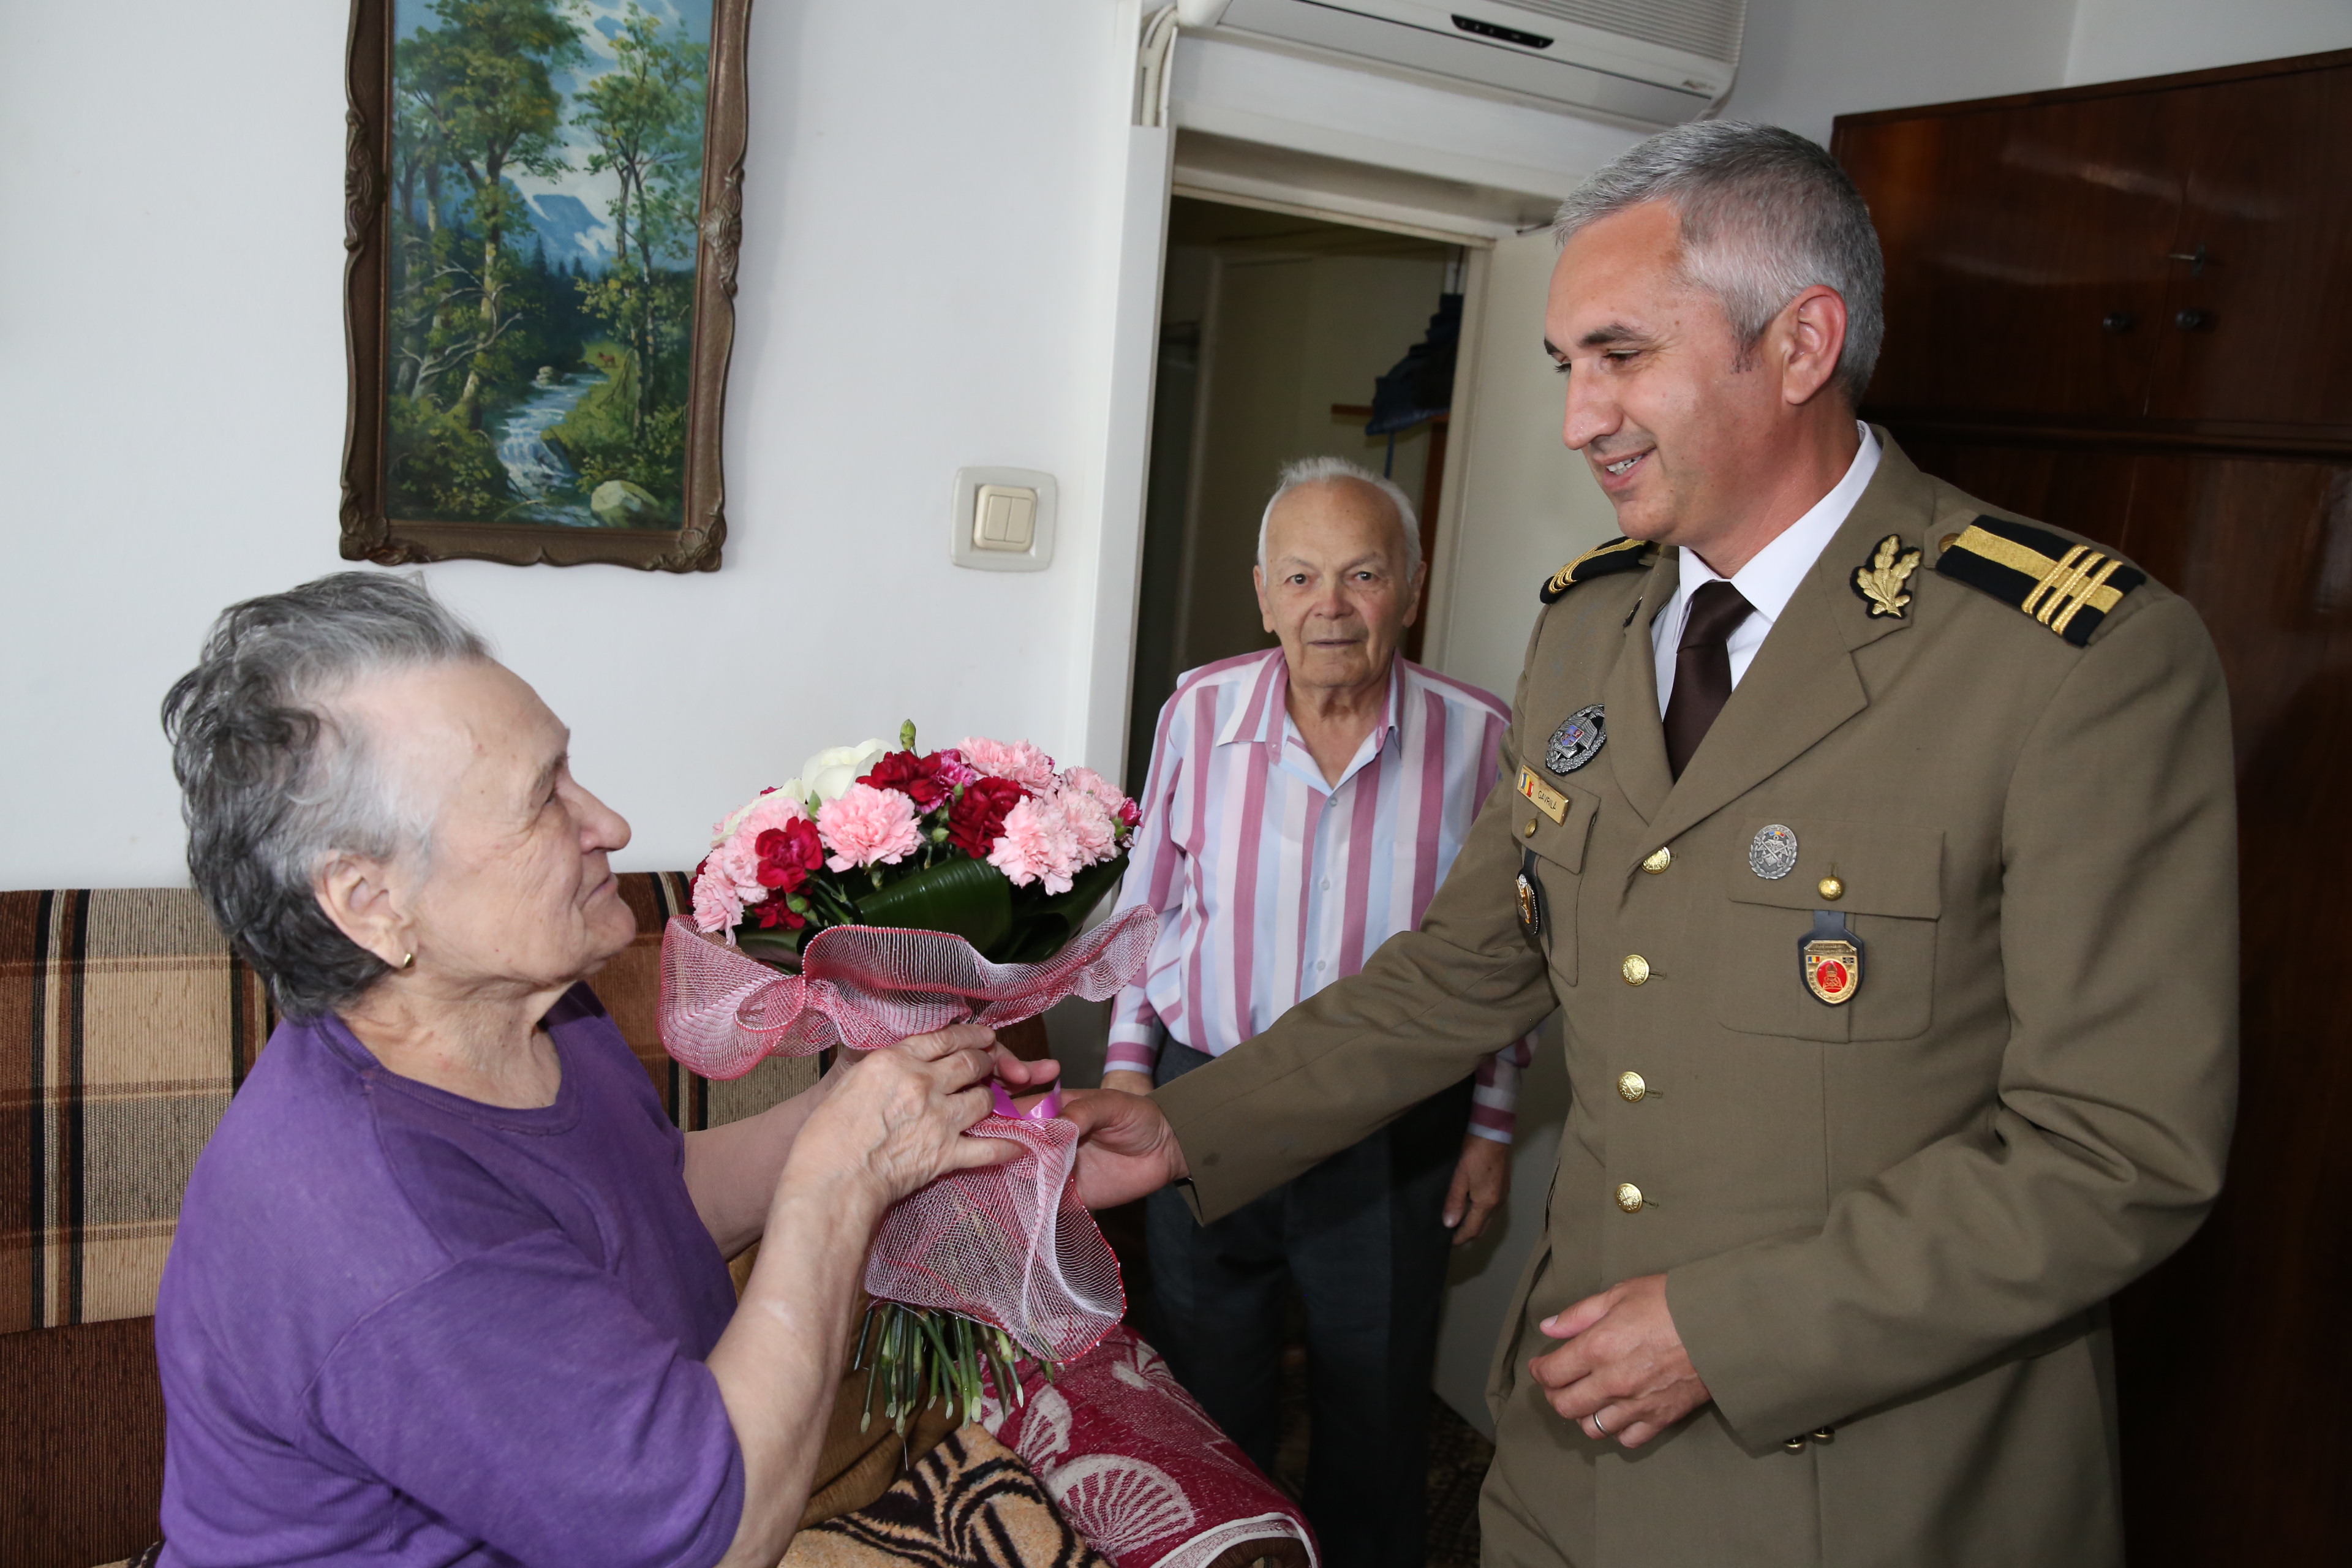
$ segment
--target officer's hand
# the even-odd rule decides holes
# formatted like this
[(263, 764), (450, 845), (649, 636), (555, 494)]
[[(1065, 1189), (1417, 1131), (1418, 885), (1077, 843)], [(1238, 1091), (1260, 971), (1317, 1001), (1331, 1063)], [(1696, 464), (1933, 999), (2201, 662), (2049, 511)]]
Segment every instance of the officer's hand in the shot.
[(1189, 1167), (1175, 1137), (1156, 1100), (1111, 1089), (1073, 1092), (1064, 1100), (1061, 1114), (1080, 1128), (1076, 1173), (1079, 1199), (1089, 1210), (1114, 1206), (1143, 1196), (1189, 1174)]
[(1664, 1273), (1630, 1279), (1579, 1302), (1538, 1325), (1544, 1333), (1568, 1342), (1529, 1363), (1554, 1410), (1594, 1438), (1618, 1441), (1626, 1448), (1637, 1448), (1712, 1398), (1685, 1349), (1668, 1310)]
[(1466, 1133), (1443, 1209), (1444, 1223), (1455, 1232), (1452, 1245), (1458, 1247), (1477, 1237), (1507, 1193), (1510, 1180), (1509, 1146), (1472, 1133)]

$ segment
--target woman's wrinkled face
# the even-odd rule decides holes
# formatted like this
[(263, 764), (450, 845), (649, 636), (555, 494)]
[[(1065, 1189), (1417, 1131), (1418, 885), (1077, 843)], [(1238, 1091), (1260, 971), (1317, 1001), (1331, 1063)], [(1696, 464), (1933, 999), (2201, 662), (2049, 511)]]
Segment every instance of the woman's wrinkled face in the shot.
[(621, 898), (607, 857), (630, 839), (628, 824), (572, 778), (566, 730), (528, 684), (500, 665), (482, 660), (399, 672), (351, 692), (342, 705), (367, 726), (383, 766), (435, 815), (430, 857), (425, 865), (386, 869), (422, 984), (449, 994), (558, 989), (601, 966), (635, 939), (635, 920)]

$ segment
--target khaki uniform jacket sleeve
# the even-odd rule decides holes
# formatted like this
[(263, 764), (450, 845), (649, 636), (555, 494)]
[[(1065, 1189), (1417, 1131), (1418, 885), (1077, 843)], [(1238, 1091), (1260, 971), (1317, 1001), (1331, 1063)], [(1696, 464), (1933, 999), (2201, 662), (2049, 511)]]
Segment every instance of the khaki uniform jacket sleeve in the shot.
[(1175, 1079), (1154, 1092), (1190, 1162), (1192, 1205), (1202, 1223), (1214, 1220), (1370, 1133), (1431, 1095), (1462, 1079), (1499, 1046), (1528, 1032), (1557, 1006), (1542, 954), (1520, 930), (1509, 892), (1520, 863), (1510, 805), (1521, 748), (1515, 722), (1504, 736), (1498, 781), (1417, 929), (1398, 933), (1381, 944), (1358, 974), (1325, 989), (1285, 1014), (1273, 1027), (1200, 1070)]
[(2232, 752), (2222, 671), (2191, 606), (2168, 595), (2113, 618), (2035, 715), (2003, 805), (2000, 883), (1983, 901), (1997, 912), (2011, 1033), (1983, 1113), (1832, 1201), (1820, 1231), (1759, 1241), (1671, 1269), (1668, 1304), (1695, 1363), (1742, 1440), (1759, 1446), (1850, 1417), (2002, 1356), (2032, 1353), (2032, 1336), (2093, 1307), (2184, 1241), (2218, 1192), (2234, 1107), (2237, 928)]

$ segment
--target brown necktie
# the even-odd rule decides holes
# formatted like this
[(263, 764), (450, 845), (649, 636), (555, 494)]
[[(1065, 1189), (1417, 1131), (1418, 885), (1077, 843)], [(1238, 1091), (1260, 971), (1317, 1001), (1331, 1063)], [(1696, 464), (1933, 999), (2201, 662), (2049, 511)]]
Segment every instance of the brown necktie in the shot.
[(1675, 678), (1664, 719), (1664, 734), (1671, 773), (1678, 779), (1727, 701), (1732, 688), (1727, 640), (1753, 608), (1729, 582), (1720, 579), (1705, 584), (1693, 594), (1675, 658)]

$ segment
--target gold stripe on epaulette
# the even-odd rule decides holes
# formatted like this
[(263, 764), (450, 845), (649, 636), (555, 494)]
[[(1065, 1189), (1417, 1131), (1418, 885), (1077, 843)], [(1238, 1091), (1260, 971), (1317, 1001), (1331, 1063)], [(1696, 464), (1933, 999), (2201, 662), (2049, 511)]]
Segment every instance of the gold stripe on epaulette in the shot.
[(2106, 583), (2122, 562), (2083, 545), (2075, 545), (2059, 562), (2026, 546), (1972, 525), (1963, 531), (1951, 548), (1969, 552), (2038, 580), (2037, 584), (2019, 607), (2041, 623), (2062, 634), (2076, 612), (2086, 605), (2103, 614), (2112, 611), (2124, 596)]

